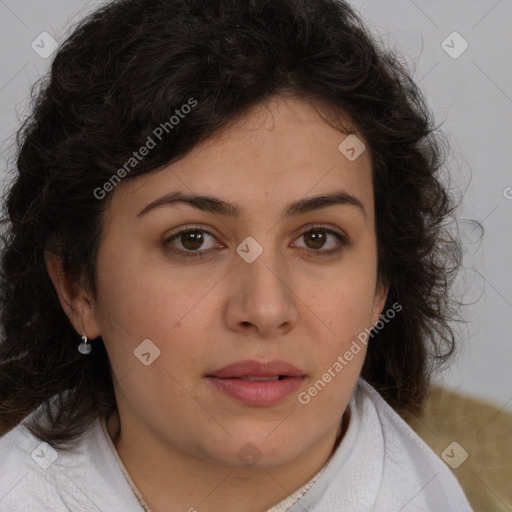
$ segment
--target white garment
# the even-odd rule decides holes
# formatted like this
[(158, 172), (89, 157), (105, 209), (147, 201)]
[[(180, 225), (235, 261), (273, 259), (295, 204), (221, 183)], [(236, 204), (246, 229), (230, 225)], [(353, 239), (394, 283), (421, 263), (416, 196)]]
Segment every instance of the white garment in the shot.
[[(350, 401), (351, 419), (343, 440), (330, 460), (310, 482), (267, 512), (426, 512), (473, 512), (450, 470), (392, 409), (371, 386), (360, 378)], [(0, 512), (93, 512), (142, 512), (143, 510), (123, 473), (122, 462), (117, 459), (114, 446), (107, 432), (105, 421), (98, 418), (73, 451), (55, 450), (36, 438), (21, 424), (0, 438)]]

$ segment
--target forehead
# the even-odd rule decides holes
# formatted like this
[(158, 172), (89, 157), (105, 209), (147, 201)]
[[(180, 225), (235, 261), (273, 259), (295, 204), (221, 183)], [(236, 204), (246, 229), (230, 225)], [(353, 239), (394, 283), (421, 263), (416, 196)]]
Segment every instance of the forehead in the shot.
[[(156, 172), (125, 181), (114, 191), (111, 208), (128, 215), (137, 209), (137, 213), (148, 204), (164, 193), (178, 190), (187, 194), (210, 195), (248, 206), (251, 214), (269, 212), (282, 203), (288, 203), (297, 198), (340, 190), (355, 195), (370, 208), (373, 201), (370, 158), (362, 137), (347, 140), (360, 144), (347, 154), (344, 145), (348, 135), (332, 125), (334, 119), (322, 105), (314, 104), (298, 98), (279, 96), (256, 106), (225, 128), (194, 148), (180, 160)], [(350, 120), (342, 118), (344, 129), (351, 129)], [(357, 149), (356, 159), (350, 158)]]

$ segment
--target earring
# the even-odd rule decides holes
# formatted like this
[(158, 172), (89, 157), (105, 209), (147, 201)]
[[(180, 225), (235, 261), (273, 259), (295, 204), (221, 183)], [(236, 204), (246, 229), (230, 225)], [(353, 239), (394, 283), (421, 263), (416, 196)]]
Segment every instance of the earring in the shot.
[(81, 336), (82, 340), (82, 344), (81, 342), (78, 347), (78, 351), (82, 354), (86, 355), (90, 353), (92, 348), (90, 344), (87, 344), (88, 339), (86, 335), (85, 334)]

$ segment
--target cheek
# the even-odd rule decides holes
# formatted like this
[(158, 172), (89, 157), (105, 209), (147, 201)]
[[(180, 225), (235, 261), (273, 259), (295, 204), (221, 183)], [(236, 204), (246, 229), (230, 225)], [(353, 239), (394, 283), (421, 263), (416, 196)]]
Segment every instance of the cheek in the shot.
[[(145, 389), (173, 388), (173, 382), (169, 374), (180, 378), (201, 367), (201, 358), (208, 357), (204, 350), (210, 347), (210, 332), (213, 327), (212, 317), (219, 302), (213, 302), (207, 293), (214, 288), (216, 281), (210, 276), (193, 275), (191, 270), (179, 273), (174, 270), (172, 277), (168, 269), (152, 265), (132, 264), (127, 256), (123, 259), (104, 257), (102, 273), (103, 278), (98, 280), (99, 314), (101, 331), (116, 378), (120, 380), (129, 374), (129, 379), (123, 380), (122, 387), (129, 387), (129, 393), (135, 397), (143, 382)], [(150, 361), (156, 353), (157, 357), (147, 368), (137, 357), (141, 343), (149, 339), (153, 345), (149, 344)], [(138, 382), (133, 390), (129, 382)]]
[(320, 293), (318, 289), (306, 291), (306, 297), (310, 297), (308, 306), (329, 330), (330, 334), (340, 341), (346, 340), (347, 336), (357, 335), (362, 330), (370, 325), (373, 305), (374, 291), (374, 283), (369, 281), (367, 276), (351, 275), (332, 280), (328, 287), (324, 287)]
[(105, 310), (107, 323), (115, 323), (114, 328), (127, 330), (136, 338), (149, 338), (164, 339), (174, 331), (179, 322), (186, 326), (188, 317), (202, 311), (205, 294), (216, 285), (212, 275), (192, 269), (177, 269), (169, 265), (162, 264), (164, 257), (150, 262), (135, 251), (115, 255), (106, 248), (99, 266), (102, 270), (102, 277), (98, 283), (98, 294), (101, 298), (101, 307)]
[(319, 335), (318, 322), (311, 323), (310, 338), (314, 340), (321, 339), (315, 346), (310, 358), (315, 361), (315, 370), (298, 402), (313, 408), (316, 412), (335, 421), (348, 402), (354, 386), (360, 374), (366, 352), (366, 344), (359, 336), (370, 326), (372, 290), (370, 286), (362, 287), (360, 282), (355, 278), (342, 281), (322, 295), (312, 296), (311, 309), (318, 311), (323, 324), (328, 326), (329, 330), (322, 328), (322, 335)]

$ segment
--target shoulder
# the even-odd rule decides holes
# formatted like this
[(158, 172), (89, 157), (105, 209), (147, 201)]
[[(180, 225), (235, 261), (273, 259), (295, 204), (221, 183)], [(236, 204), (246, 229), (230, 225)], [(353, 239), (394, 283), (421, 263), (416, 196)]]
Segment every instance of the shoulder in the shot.
[(401, 496), (403, 511), (436, 510), (469, 512), (471, 509), (459, 484), (449, 468), (391, 407), (372, 386), (362, 380), (358, 384), (359, 401), (366, 403), (366, 408), (371, 409), (378, 418), (379, 424), (370, 429), (364, 428), (366, 435), (381, 435), (383, 443), (382, 476), (378, 499), (383, 502), (396, 501), (396, 496)]
[(470, 507), (460, 487), (448, 468), (436, 455), (410, 428), (368, 383), (359, 379), (349, 404), (350, 420), (348, 428), (341, 442), (329, 461), (324, 467), (315, 483), (289, 512), (298, 512), (305, 509), (317, 512), (326, 512), (336, 510), (349, 510), (353, 512), (387, 512), (391, 511), (412, 512), (472, 512)]
[(19, 425), (0, 438), (0, 511), (5, 512), (28, 510), (35, 512), (50, 510), (56, 512), (74, 510), (112, 510), (121, 504), (126, 512), (139, 511), (138, 503), (132, 493), (106, 441), (99, 417), (72, 448), (55, 448), (33, 435), (23, 423)]
[(1, 511), (32, 510), (67, 510), (56, 492), (56, 486), (51, 483), (53, 472), (50, 468), (57, 458), (57, 453), (52, 447), (33, 436), (24, 425), (20, 424), (0, 438), (0, 507)]

